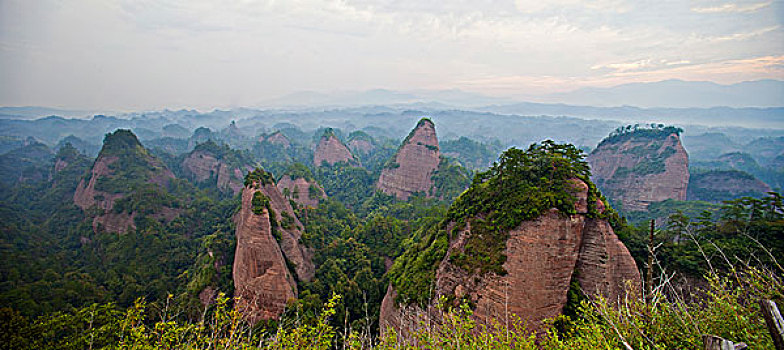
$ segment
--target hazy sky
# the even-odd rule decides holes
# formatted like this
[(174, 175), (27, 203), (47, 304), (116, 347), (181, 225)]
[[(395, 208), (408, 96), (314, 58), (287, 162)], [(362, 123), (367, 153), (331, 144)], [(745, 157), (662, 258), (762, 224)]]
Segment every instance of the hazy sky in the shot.
[(610, 86), (631, 82), (672, 79), (699, 80), (727, 83), (768, 78), (784, 80), (784, 1), (556, 0), (465, 1), (391, 0), (351, 1), (198, 1), (110, 1), (0, 0), (0, 105), (40, 105), (70, 108), (127, 110), (190, 107), (203, 108), (251, 105), (295, 91), (326, 91), (382, 88), (400, 90), (429, 89), (459, 89), (499, 96), (526, 96), (571, 90), (586, 86)]

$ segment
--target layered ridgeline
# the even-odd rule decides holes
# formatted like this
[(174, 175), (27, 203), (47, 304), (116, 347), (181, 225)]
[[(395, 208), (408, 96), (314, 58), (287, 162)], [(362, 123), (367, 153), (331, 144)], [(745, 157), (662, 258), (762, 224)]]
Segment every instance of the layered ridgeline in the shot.
[(401, 200), (406, 200), (415, 193), (422, 193), (430, 197), (449, 197), (460, 193), (468, 183), (468, 172), (461, 167), (451, 163), (445, 158), (441, 156), (434, 124), (429, 118), (422, 118), (401, 144), (394, 156), (385, 165), (376, 184), (378, 189)]
[(316, 146), (314, 154), (313, 163), (315, 167), (321, 166), (325, 163), (330, 166), (334, 165), (337, 163), (345, 163), (353, 165), (358, 163), (347, 146), (340, 141), (332, 128), (325, 129)]
[(587, 158), (593, 174), (593, 179), (601, 191), (623, 212), (642, 211), (646, 210), (649, 204), (670, 199), (685, 200), (689, 181), (689, 160), (688, 155), (681, 143), (679, 135), (682, 130), (671, 126), (665, 127), (660, 124), (645, 128), (628, 126), (617, 129), (594, 149)]
[(512, 148), (502, 154), (498, 163), (489, 170), (476, 175), (469, 189), (459, 196), (442, 220), (417, 231), (405, 253), (397, 259), (389, 272), (390, 285), (381, 307), (380, 323), (382, 331), (387, 327), (409, 331), (417, 328), (425, 317), (438, 320), (439, 312), (431, 306), (442, 297), (455, 303), (465, 301), (474, 308), (473, 318), (481, 322), (503, 319), (514, 314), (522, 318), (530, 327), (537, 328), (542, 320), (556, 316), (567, 306), (568, 295), (580, 289), (588, 296), (602, 295), (613, 300), (624, 294), (628, 288), (638, 288), (640, 281), (639, 273), (628, 250), (617, 238), (607, 219), (616, 217), (589, 178), (589, 169), (580, 150), (570, 145), (559, 145), (547, 141), (541, 145), (534, 144), (526, 151)]
[(273, 145), (277, 145), (283, 147), (281, 148), (287, 149), (291, 147), (291, 143), (287, 137), (280, 131), (276, 131), (270, 134), (260, 135), (257, 140), (260, 143), (265, 142)]
[(8, 185), (13, 185), (19, 183), (25, 183), (36, 182), (46, 180), (49, 172), (49, 163), (53, 155), (52, 151), (47, 146), (31, 137), (27, 138), (21, 147), (0, 155), (0, 183)]
[(254, 169), (254, 162), (251, 155), (232, 149), (227, 145), (219, 145), (210, 140), (204, 143), (198, 144), (193, 151), (186, 155), (181, 163), (181, 168), (184, 176), (197, 184), (217, 187), (220, 191), (239, 193), (244, 188), (244, 175)]
[(242, 193), (242, 207), (235, 217), (237, 242), (233, 270), (235, 296), (240, 298), (235, 305), (243, 314), (246, 319), (254, 323), (260, 320), (277, 319), (284, 310), (288, 300), (297, 297), (297, 280), (310, 281), (314, 276), (315, 271), (310, 250), (300, 244), (303, 226), (296, 216), (289, 202), (277, 188), (272, 174), (258, 168), (246, 176)]
[(347, 143), (347, 147), (355, 154), (362, 155), (366, 155), (374, 151), (377, 147), (375, 140), (368, 134), (362, 131), (355, 131), (350, 133)]
[[(139, 212), (149, 213), (155, 218), (169, 221), (178, 215), (179, 210), (173, 208), (174, 200), (165, 194), (165, 189), (175, 175), (157, 158), (148, 152), (130, 130), (119, 129), (106, 135), (103, 146), (88, 175), (79, 182), (73, 197), (73, 203), (93, 217), (93, 228), (96, 233), (102, 229), (108, 232), (124, 233), (136, 227), (134, 219)], [(152, 204), (150, 206), (140, 205), (140, 203)]]
[(289, 167), (277, 182), (277, 187), (285, 197), (293, 201), (299, 205), (309, 208), (317, 208), (321, 200), (327, 198), (323, 188), (317, 183), (311, 171), (304, 165), (300, 163), (295, 163)]
[(760, 198), (764, 196), (773, 189), (769, 186), (749, 173), (738, 170), (712, 170), (708, 171), (692, 173), (690, 176), (687, 195), (687, 200), (699, 200), (719, 203), (723, 201), (736, 199), (747, 196)]

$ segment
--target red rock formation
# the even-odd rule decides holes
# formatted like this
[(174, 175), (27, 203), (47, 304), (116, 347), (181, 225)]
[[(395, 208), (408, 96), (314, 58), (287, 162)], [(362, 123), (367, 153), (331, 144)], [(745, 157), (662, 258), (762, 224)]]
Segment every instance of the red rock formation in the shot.
[[(100, 227), (109, 232), (124, 233), (131, 229), (135, 229), (134, 219), (135, 213), (116, 213), (112, 211), (115, 201), (132, 193), (110, 193), (96, 188), (100, 180), (123, 181), (127, 179), (118, 179), (111, 167), (123, 167), (127, 164), (120, 164), (120, 157), (114, 154), (121, 154), (125, 157), (139, 157), (145, 164), (144, 168), (147, 172), (142, 175), (135, 174), (134, 176), (144, 176), (145, 181), (165, 188), (171, 179), (175, 177), (173, 173), (165, 167), (161, 161), (147, 153), (135, 137), (130, 131), (118, 130), (114, 134), (107, 136), (104, 147), (92, 166), (89, 175), (78, 184), (73, 197), (74, 204), (85, 211), (91, 208), (99, 209), (98, 213), (93, 219), (92, 227), (97, 233)], [(152, 217), (169, 221), (178, 215), (180, 211), (169, 208), (164, 208)], [(132, 166), (140, 167), (139, 163)], [(118, 140), (123, 137), (126, 140)], [(106, 155), (107, 152), (113, 155)], [(107, 151), (107, 146), (111, 150)]]
[(230, 190), (235, 194), (239, 193), (243, 187), (243, 177), (245, 172), (252, 170), (250, 164), (240, 168), (236, 167), (233, 168), (221, 160), (217, 159), (215, 155), (209, 152), (201, 150), (196, 150), (189, 155), (183, 160), (182, 164), (183, 174), (196, 182), (204, 182), (209, 180), (214, 177), (215, 179), (217, 188), (223, 190)]
[(324, 161), (330, 166), (340, 162), (345, 162), (351, 164), (356, 164), (356, 161), (348, 148), (328, 129), (321, 138), (315, 150), (314, 157), (314, 166), (321, 166)]
[(75, 190), (74, 199), (74, 204), (84, 210), (94, 206), (100, 209), (109, 210), (113, 207), (114, 201), (124, 196), (124, 194), (111, 194), (95, 190), (95, 185), (99, 178), (107, 176), (111, 176), (111, 171), (109, 165), (115, 162), (119, 158), (112, 156), (100, 157), (96, 160), (87, 179), (87, 183), (84, 183), (86, 179), (82, 179)]
[(355, 139), (349, 141), (347, 145), (351, 151), (357, 154), (367, 154), (374, 150), (375, 146), (369, 141), (361, 139)]
[(650, 203), (659, 202), (668, 199), (685, 200), (689, 181), (688, 162), (688, 155), (681, 143), (678, 133), (672, 133), (665, 137), (653, 137), (637, 136), (633, 134), (617, 142), (602, 142), (587, 158), (592, 170), (592, 179), (607, 197), (621, 206), (623, 211), (645, 211)]
[(291, 147), (291, 143), (285, 135), (279, 131), (277, 131), (267, 137), (266, 141), (272, 144), (282, 145), (284, 149), (287, 149)]
[[(436, 272), (434, 296), (449, 295), (469, 299), (475, 307), (472, 317), (477, 321), (487, 323), (494, 319), (500, 321), (513, 314), (518, 316), (536, 331), (544, 319), (559, 315), (567, 302), (567, 295), (572, 279), (576, 279), (585, 293), (593, 298), (600, 295), (613, 301), (624, 295), (629, 287), (636, 289), (640, 284), (640, 276), (634, 261), (626, 248), (618, 239), (606, 220), (587, 218), (586, 191), (578, 191), (577, 214), (566, 216), (553, 209), (536, 219), (522, 222), (517, 228), (510, 230), (505, 249), (506, 261), (503, 266), (507, 274), (502, 277), (491, 272), (482, 275), (472, 271), (466, 271), (450, 262), (449, 257), (462, 251), (471, 232), (470, 224), (458, 232), (450, 242), (447, 254), (441, 262)], [(423, 310), (415, 306), (407, 306), (408, 310), (403, 311), (394, 303), (395, 291), (390, 286), (381, 307), (380, 324), (382, 330), (389, 327), (406, 332), (416, 329), (419, 322), (425, 317), (438, 320), (438, 312), (432, 308)], [(581, 187), (586, 185), (582, 183), (575, 186)]]
[(440, 157), (438, 141), (433, 122), (428, 119), (422, 119), (402, 144), (391, 162), (383, 169), (376, 186), (383, 192), (395, 196), (399, 199), (406, 200), (412, 194), (416, 192), (424, 192), (430, 195), (433, 184), (432, 175), (438, 168)]
[[(285, 255), (290, 261), (296, 265), (295, 271), (299, 280), (309, 282), (315, 276), (315, 268), (312, 259), (312, 252), (308, 249), (299, 243), (304, 227), (297, 217), (288, 199), (286, 199), (278, 189), (275, 184), (269, 184), (261, 187), (261, 191), (270, 199), (270, 206), (275, 211), (281, 237), (280, 245)], [(284, 216), (289, 216), (294, 223), (288, 228), (284, 222)]]
[(288, 300), (296, 298), (297, 294), (296, 284), (288, 269), (282, 252), (278, 243), (272, 235), (269, 211), (264, 209), (261, 215), (254, 214), (252, 210), (252, 200), (254, 193), (262, 190), (247, 186), (242, 193), (242, 207), (236, 218), (237, 222), (236, 234), (237, 240), (233, 269), (233, 277), (235, 288), (235, 296), (241, 298), (236, 302), (236, 307), (250, 322), (254, 323), (260, 320), (277, 319), (284, 310)]
[[(280, 191), (285, 194), (286, 192), (290, 193), (287, 197), (304, 206), (314, 208), (318, 207), (321, 199), (326, 198), (323, 188), (317, 183), (315, 181), (309, 182), (304, 178), (300, 177), (293, 180), (290, 176), (285, 175), (277, 182), (277, 186)], [(311, 186), (315, 186), (320, 194), (315, 196), (311, 195)]]

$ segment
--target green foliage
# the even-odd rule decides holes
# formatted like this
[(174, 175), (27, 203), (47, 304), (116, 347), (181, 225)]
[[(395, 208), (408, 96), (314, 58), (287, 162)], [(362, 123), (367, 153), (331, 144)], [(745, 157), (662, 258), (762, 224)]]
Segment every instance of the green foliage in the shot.
[[(656, 231), (657, 258), (667, 270), (694, 277), (701, 276), (714, 270), (731, 270), (730, 262), (746, 261), (753, 256), (753, 263), (776, 267), (777, 261), (784, 261), (784, 244), (781, 239), (784, 235), (781, 195), (774, 193), (762, 199), (748, 197), (726, 202), (722, 207), (702, 202), (709, 209), (695, 213), (692, 207), (675, 206), (680, 204), (691, 205), (698, 202), (663, 202), (659, 205), (670, 205), (674, 212), (669, 209), (654, 208), (664, 220), (656, 220), (661, 228)], [(642, 269), (647, 258), (648, 223), (643, 221), (637, 226), (628, 226), (615, 230), (628, 249)], [(676, 208), (690, 209), (688, 213)]]
[(331, 167), (318, 167), (315, 172), (318, 183), (321, 184), (328, 197), (335, 199), (343, 203), (350, 208), (357, 208), (368, 198), (375, 192), (375, 182), (376, 178), (373, 174), (362, 168), (354, 167), (344, 164), (336, 164)]
[(136, 136), (131, 130), (125, 129), (118, 129), (112, 133), (107, 133), (105, 136), (103, 146), (101, 152), (107, 156), (117, 155), (117, 156), (125, 154), (129, 152), (129, 150), (134, 150), (142, 148), (141, 144)]
[(244, 186), (247, 187), (253, 186), (257, 188), (272, 184), (274, 186), (275, 182), (273, 175), (261, 168), (257, 168), (247, 174), (244, 181)]
[(481, 323), (472, 318), (471, 308), (465, 303), (455, 307), (443, 297), (432, 308), (439, 316), (439, 322), (430, 324), (423, 320), (410, 326), (405, 334), (389, 329), (381, 330), (381, 337), (374, 342), (366, 328), (343, 328), (343, 324), (336, 326), (334, 321), (339, 319), (343, 298), (337, 295), (330, 296), (310, 318), (300, 313), (285, 315), (276, 328), (253, 327), (245, 322), (238, 311), (231, 306), (231, 300), (221, 295), (214, 306), (204, 312), (203, 318), (196, 320), (183, 319), (170, 298), (158, 308), (140, 298), (124, 311), (113, 304), (95, 304), (68, 312), (50, 315), (33, 320), (26, 319), (8, 309), (0, 309), (0, 328), (8, 332), (0, 333), (5, 345), (20, 349), (150, 349), (167, 348), (200, 349), (324, 349), (338, 348), (359, 349), (544, 349), (616, 349), (628, 347), (635, 349), (693, 349), (702, 347), (702, 334), (711, 334), (737, 342), (743, 342), (753, 349), (774, 348), (758, 305), (763, 298), (782, 302), (784, 286), (780, 277), (765, 270), (747, 268), (725, 275), (708, 275), (704, 280), (703, 295), (699, 301), (689, 302), (657, 292), (652, 305), (645, 304), (644, 299), (632, 294), (620, 303), (599, 298), (593, 301), (582, 300), (577, 307), (580, 317), (562, 316), (544, 323), (538, 334), (531, 332), (516, 314)]
[(52, 151), (45, 145), (39, 142), (32, 140), (28, 140), (29, 144), (23, 146), (12, 150), (4, 154), (0, 155), (0, 184), (6, 184), (10, 185), (21, 182), (36, 182), (45, 180), (50, 170), (50, 161), (52, 157)]
[(642, 223), (647, 223), (652, 219), (657, 219), (666, 218), (671, 215), (679, 212), (691, 217), (696, 217), (707, 211), (711, 213), (717, 212), (722, 206), (718, 204), (695, 200), (681, 201), (672, 199), (668, 199), (664, 201), (651, 203), (646, 211), (628, 212), (624, 212), (624, 216), (627, 221), (634, 225)]
[(447, 220), (464, 223), (466, 218), (474, 217), (481, 214), (486, 216), (489, 224), (501, 230), (509, 230), (519, 225), (522, 221), (536, 218), (550, 208), (555, 208), (566, 215), (575, 213), (574, 201), (576, 189), (572, 179), (582, 180), (589, 188), (589, 215), (596, 216), (595, 200), (601, 196), (590, 180), (590, 172), (582, 151), (569, 144), (559, 145), (551, 141), (546, 141), (541, 144), (533, 144), (525, 151), (514, 148), (507, 150), (500, 156), (499, 161), (489, 170), (476, 175), (469, 189), (458, 198), (448, 212)]
[(281, 213), (281, 226), (282, 228), (287, 230), (295, 228), (295, 220), (288, 212), (284, 211), (282, 212)]
[(433, 181), (432, 196), (442, 199), (451, 200), (459, 195), (466, 190), (471, 182), (471, 172), (465, 168), (455, 163), (444, 157), (441, 157), (438, 168), (431, 177)]
[(321, 198), (323, 194), (322, 190), (319, 188), (317, 184), (313, 183), (311, 183), (308, 188), (308, 195), (309, 199), (314, 200)]
[[(759, 186), (755, 186), (758, 180), (752, 175), (744, 171), (736, 170), (711, 170), (709, 171), (695, 171), (691, 172), (689, 182), (687, 195), (689, 199), (693, 199), (718, 203), (724, 201), (731, 200), (743, 197), (762, 197), (767, 194), (759, 191)], [(716, 183), (727, 181), (735, 182), (741, 180), (745, 181), (748, 187), (736, 188), (722, 188), (723, 183)]]
[(302, 178), (309, 182), (316, 181), (312, 173), (308, 167), (301, 163), (294, 163), (288, 167), (283, 174), (283, 176), (289, 176), (293, 180), (298, 178)]
[(637, 124), (633, 125), (628, 125), (624, 127), (620, 127), (615, 130), (606, 138), (601, 141), (597, 147), (598, 148), (608, 144), (617, 144), (633, 138), (645, 138), (663, 140), (670, 136), (672, 134), (680, 135), (683, 131), (683, 129), (672, 126), (666, 126), (663, 124), (656, 124), (644, 125)]
[(260, 191), (256, 191), (253, 195), (252, 202), (252, 212), (257, 215), (263, 214), (263, 209), (269, 209), (270, 203), (270, 199)]
[(130, 193), (144, 186), (154, 180), (167, 179), (167, 170), (165, 166), (160, 160), (149, 153), (141, 144), (136, 137), (130, 130), (119, 129), (106, 135), (102, 149), (96, 162), (101, 161), (108, 162), (110, 174), (97, 179), (95, 186), (96, 191), (112, 193)]
[(455, 140), (448, 140), (440, 142), (442, 154), (456, 157), (463, 164), (472, 169), (484, 169), (492, 165), (492, 162), (497, 159), (498, 154), (496, 147), (479, 142), (463, 136)]

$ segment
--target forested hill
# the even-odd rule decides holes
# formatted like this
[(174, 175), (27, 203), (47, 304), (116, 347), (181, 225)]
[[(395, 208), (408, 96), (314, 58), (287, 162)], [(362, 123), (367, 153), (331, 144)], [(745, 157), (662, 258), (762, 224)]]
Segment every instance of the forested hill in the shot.
[[(53, 148), (31, 139), (0, 156), (4, 169), (28, 169), (37, 176), (22, 176), (0, 185), (0, 321), (2, 342), (16, 348), (114, 348), (122, 345), (206, 348), (211, 341), (233, 346), (285, 347), (350, 343), (391, 347), (397, 341), (379, 336), (383, 301), (391, 284), (412, 301), (429, 301), (439, 264), (479, 274), (459, 289), (453, 284), (447, 301), (442, 307), (465, 305), (454, 316), (460, 327), (481, 327), (468, 317), (484, 294), (472, 281), (516, 271), (503, 265), (511, 260), (501, 237), (522, 222), (533, 221), (551, 208), (612, 228), (645, 276), (647, 229), (615, 214), (591, 180), (584, 152), (572, 145), (551, 141), (500, 153), (500, 142), (468, 137), (428, 143), (415, 137), (419, 125), (441, 132), (436, 118), (417, 123), (421, 115), (406, 126), (412, 138), (399, 140), (371, 127), (361, 134), (333, 128), (326, 138), (342, 145), (356, 161), (314, 164), (315, 150), (327, 128), (307, 132), (289, 123), (256, 135), (239, 123), (225, 130), (196, 129), (185, 139), (181, 129), (165, 124), (170, 136), (149, 139), (129, 130), (111, 130), (95, 159), (67, 141)], [(678, 276), (677, 287), (694, 284), (719, 292), (747, 287), (701, 280), (710, 270), (722, 275), (736, 266), (769, 267), (782, 260), (782, 198), (774, 193), (757, 198), (743, 198), (722, 204), (693, 201), (652, 202), (645, 212), (634, 213), (635, 222), (647, 214), (657, 219), (657, 266)], [(234, 307), (237, 218), (242, 208), (240, 192), (248, 187), (247, 174), (258, 167), (267, 186), (274, 184), (288, 212), (275, 209), (275, 230), (287, 230), (301, 222), (301, 237), (296, 241), (313, 264), (313, 277), (292, 273), (298, 296), (286, 305), (279, 317), (250, 325)], [(523, 326), (513, 333), (520, 345), (558, 348), (618, 346), (617, 338), (590, 339), (591, 334), (615, 334), (595, 315), (613, 312), (596, 304), (580, 304), (579, 289), (567, 278), (557, 297), (571, 301), (552, 311), (569, 315), (546, 327), (551, 336), (532, 342)], [(745, 317), (730, 326), (720, 323), (712, 302), (688, 304), (690, 312), (703, 315), (697, 327), (766, 347), (752, 303), (726, 298)], [(399, 163), (424, 156), (432, 163), (425, 190), (412, 189), (404, 200), (379, 189), (381, 174), (409, 168)], [(764, 287), (748, 294), (752, 298), (780, 298), (780, 279), (764, 270), (748, 270), (749, 281), (760, 281)], [(660, 334), (644, 335), (670, 347), (694, 347), (696, 339), (689, 334), (666, 339)], [(469, 225), (475, 230), (449, 235), (442, 224), (452, 221)], [(564, 186), (573, 178), (586, 185), (585, 201)], [(775, 163), (767, 141), (757, 143), (765, 167)], [(677, 303), (661, 312), (661, 327), (676, 320)], [(446, 332), (423, 341), (455, 341), (462, 333)], [(304, 268), (287, 256), (280, 265), (291, 272)], [(461, 246), (447, 257), (445, 249), (460, 235)], [(629, 324), (622, 334), (630, 339), (642, 339)], [(265, 272), (265, 264), (250, 264), (250, 275)], [(111, 230), (109, 223), (122, 219), (124, 230)], [(733, 327), (750, 330), (740, 339)], [(398, 340), (417, 336), (400, 332)], [(485, 329), (485, 336), (505, 334)], [(300, 178), (308, 189), (295, 188)], [(397, 157), (407, 151), (416, 156)], [(557, 239), (550, 246), (565, 244)]]

